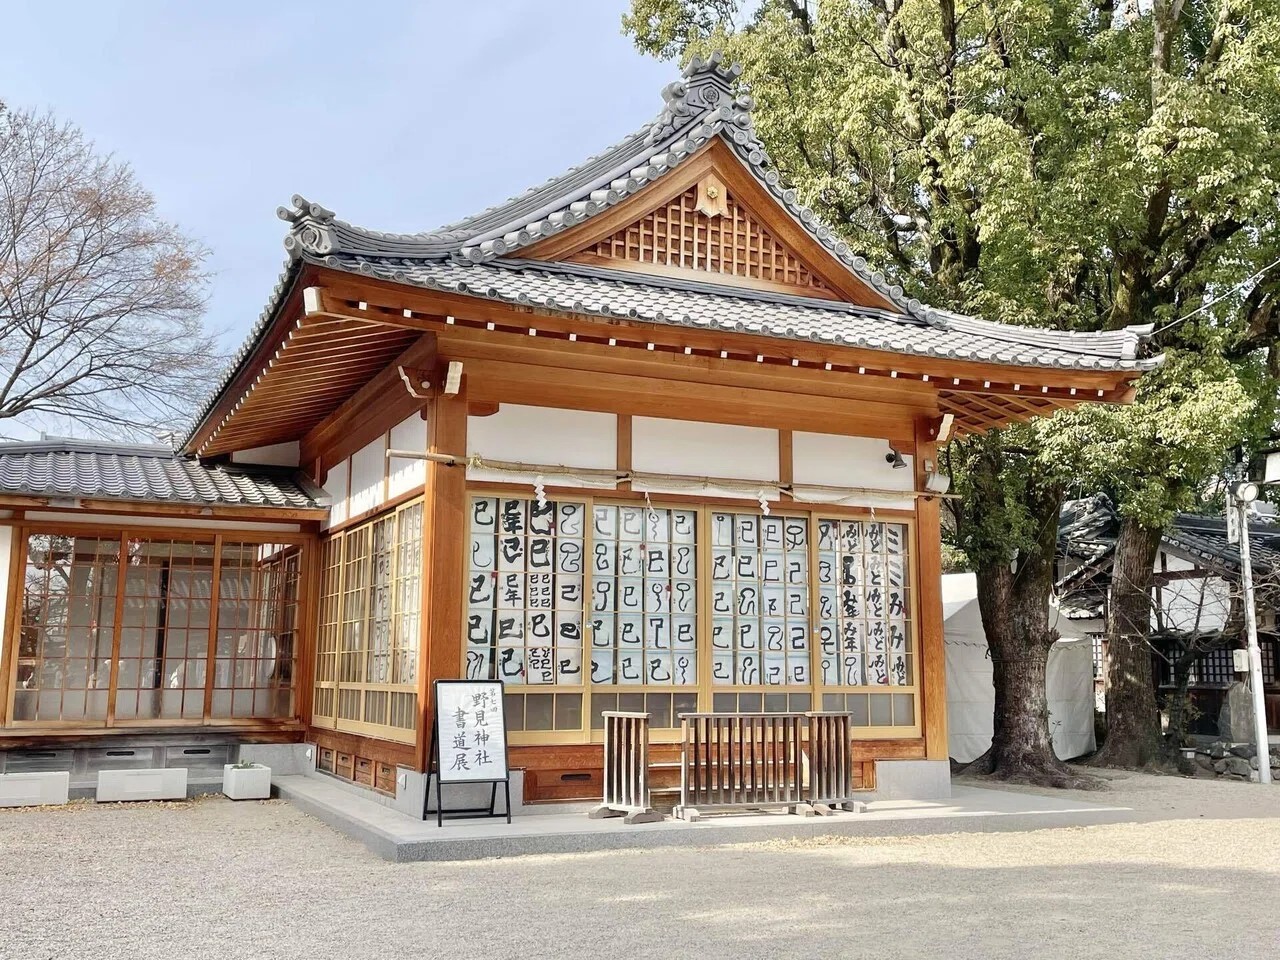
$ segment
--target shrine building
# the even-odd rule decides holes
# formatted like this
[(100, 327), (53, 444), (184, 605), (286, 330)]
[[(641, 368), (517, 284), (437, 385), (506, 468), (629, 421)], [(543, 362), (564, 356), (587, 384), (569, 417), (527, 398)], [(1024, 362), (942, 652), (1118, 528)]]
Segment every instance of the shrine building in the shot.
[(304, 744), (317, 771), (392, 797), (420, 789), (428, 758), (435, 678), (502, 679), (511, 756), (524, 802), (601, 798), (604, 710), (648, 712), (654, 763), (671, 761), (683, 713), (848, 712), (855, 783), (869, 794), (939, 796), (949, 788), (941, 598), (939, 449), (950, 440), (1086, 402), (1129, 403), (1137, 376), (1160, 362), (1143, 349), (1149, 328), (1075, 334), (1007, 325), (933, 308), (905, 294), (796, 199), (757, 138), (736, 67), (698, 60), (663, 91), (659, 115), (602, 153), (506, 202), (436, 230), (401, 235), (355, 226), (301, 196), (281, 210), (289, 260), (257, 323), (181, 448), (54, 440), (0, 445), (0, 771), (70, 770), (73, 784), (109, 766), (219, 768), (250, 745)]

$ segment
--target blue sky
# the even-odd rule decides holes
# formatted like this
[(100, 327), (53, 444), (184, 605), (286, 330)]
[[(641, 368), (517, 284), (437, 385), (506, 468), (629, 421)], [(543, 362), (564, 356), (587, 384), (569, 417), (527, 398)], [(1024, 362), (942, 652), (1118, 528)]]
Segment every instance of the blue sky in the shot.
[(15, 108), (46, 108), (81, 127), (100, 149), (128, 162), (156, 197), (160, 212), (211, 249), (212, 291), (207, 322), (233, 350), (258, 316), (282, 266), (284, 226), (273, 211), (297, 192), (336, 211), (341, 219), (387, 231), (421, 231), (480, 210), (551, 176), (627, 134), (660, 110), (660, 88), (676, 76), (678, 67), (640, 56), (619, 28), (626, 0), (475, 0), (467, 5), (442, 0), (290, 3), (32, 2), (9, 1), (5, 8), (6, 50), (0, 61), (0, 98)]

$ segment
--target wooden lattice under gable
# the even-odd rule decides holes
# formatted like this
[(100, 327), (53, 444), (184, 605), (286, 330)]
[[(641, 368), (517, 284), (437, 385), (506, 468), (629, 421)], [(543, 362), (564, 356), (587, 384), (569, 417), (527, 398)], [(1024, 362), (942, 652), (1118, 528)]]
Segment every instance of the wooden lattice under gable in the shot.
[(799, 288), (808, 294), (833, 295), (833, 291), (787, 246), (775, 237), (747, 208), (737, 201), (718, 178), (711, 175), (638, 220), (578, 252), (571, 259), (581, 262), (629, 262), (707, 272)]

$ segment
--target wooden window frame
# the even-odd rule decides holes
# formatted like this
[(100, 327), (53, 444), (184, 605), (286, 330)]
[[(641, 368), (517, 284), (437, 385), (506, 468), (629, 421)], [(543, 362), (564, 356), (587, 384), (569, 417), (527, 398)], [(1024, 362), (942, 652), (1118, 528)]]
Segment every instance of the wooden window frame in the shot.
[[(581, 724), (579, 730), (509, 731), (512, 746), (602, 744), (603, 730), (592, 730), (592, 693), (623, 694), (676, 694), (697, 692), (698, 711), (711, 711), (714, 694), (810, 694), (812, 710), (822, 710), (824, 694), (905, 694), (914, 698), (913, 725), (855, 727), (855, 736), (867, 740), (899, 741), (920, 739), (924, 730), (924, 673), (926, 656), (921, 628), (916, 516), (912, 510), (857, 507), (785, 501), (768, 515), (806, 518), (808, 525), (809, 577), (809, 685), (715, 685), (711, 684), (710, 627), (710, 516), (712, 512), (752, 513), (752, 500), (672, 494), (649, 495), (624, 489), (600, 491), (547, 487), (547, 499), (583, 503), (588, 519), (595, 505), (637, 506), (652, 502), (654, 508), (692, 510), (697, 516), (698, 611), (696, 620), (698, 684), (694, 686), (639, 684), (591, 684), (588, 676), (581, 685), (535, 684), (507, 685), (507, 695), (554, 694), (581, 694)], [(908, 609), (911, 634), (912, 680), (911, 685), (828, 685), (822, 684), (816, 597), (817, 524), (820, 519), (876, 521), (903, 525), (907, 557)], [(465, 542), (471, 541), (471, 501), (477, 497), (534, 499), (528, 484), (481, 481), (467, 482)], [(679, 729), (652, 729), (653, 743), (673, 743), (679, 741)], [(584, 561), (584, 624), (593, 580), (590, 564)], [(459, 632), (462, 662), (466, 666), (466, 607), (464, 603)], [(593, 526), (584, 529), (584, 557), (591, 557)], [(462, 575), (465, 584), (470, 562), (469, 551), (464, 551)], [(590, 661), (585, 627), (583, 641), (584, 664)]]
[[(273, 728), (300, 726), (302, 719), (301, 638), (305, 637), (310, 621), (307, 606), (307, 556), (316, 538), (299, 532), (234, 528), (189, 528), (167, 525), (112, 525), (46, 520), (10, 522), (14, 540), (10, 555), (9, 602), (2, 629), (6, 638), (0, 669), (0, 730), (70, 732), (205, 727), (228, 728)], [(129, 541), (178, 541), (212, 545), (210, 619), (205, 657), (205, 681), (202, 717), (128, 718), (117, 722), (116, 707), (126, 586), (124, 573), (118, 574), (111, 642), (111, 662), (106, 715), (104, 719), (15, 720), (17, 677), (30, 536), (61, 536), (117, 542), (117, 566), (123, 571)], [(219, 590), (223, 540), (252, 544), (276, 544), (298, 553), (297, 623), (293, 654), (292, 705), (289, 717), (211, 717), (210, 712), (217, 650)]]
[[(325, 532), (320, 541), (321, 554), (336, 548), (336, 593), (327, 596), (324, 582), (320, 592), (315, 655), (314, 703), (320, 702), (322, 690), (333, 705), (329, 714), (313, 709), (311, 723), (318, 728), (413, 745), (417, 740), (420, 717), (417, 707), (418, 691), (417, 677), (404, 683), (380, 683), (369, 680), (374, 651), (372, 644), (375, 556), (375, 526), (389, 522), (388, 609), (388, 676), (394, 679), (397, 662), (403, 657), (417, 665), (421, 650), (421, 626), (412, 632), (416, 645), (412, 650), (400, 651), (396, 645), (396, 624), (404, 612), (399, 609), (398, 597), (401, 532), (407, 518), (415, 518), (409, 527), (418, 532), (418, 579), (423, 577), (422, 515), (414, 508), (425, 507), (421, 492), (358, 522)], [(365, 572), (359, 619), (349, 619), (347, 608), (348, 579), (354, 561), (347, 548), (358, 537), (367, 537), (368, 545), (362, 560)], [(343, 657), (352, 653), (344, 649), (344, 627), (349, 623), (361, 623), (361, 645), (356, 654), (363, 680), (344, 680)], [(411, 696), (413, 727), (401, 727), (392, 723), (396, 696)], [(365, 721), (368, 697), (370, 693), (386, 694), (385, 723)], [(357, 694), (357, 720), (341, 717), (343, 692)], [(332, 678), (323, 679), (320, 657), (325, 654), (333, 655)], [(326, 600), (333, 597), (336, 621), (327, 621)], [(325, 649), (323, 635), (332, 630), (333, 650)], [(419, 618), (426, 616), (415, 591)], [(326, 579), (330, 567), (323, 568)]]

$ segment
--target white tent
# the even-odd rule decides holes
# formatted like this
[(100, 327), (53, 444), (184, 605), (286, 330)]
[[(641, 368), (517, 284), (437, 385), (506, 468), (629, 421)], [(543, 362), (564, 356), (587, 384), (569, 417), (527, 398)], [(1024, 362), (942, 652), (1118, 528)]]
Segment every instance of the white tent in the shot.
[[(991, 664), (978, 605), (974, 573), (943, 575), (943, 602), (948, 708), (949, 751), (952, 758), (963, 763), (978, 758), (991, 744), (994, 696)], [(1086, 640), (1060, 640), (1051, 648), (1046, 666), (1051, 735), (1056, 755), (1063, 760), (1077, 757), (1095, 750), (1092, 650)]]

